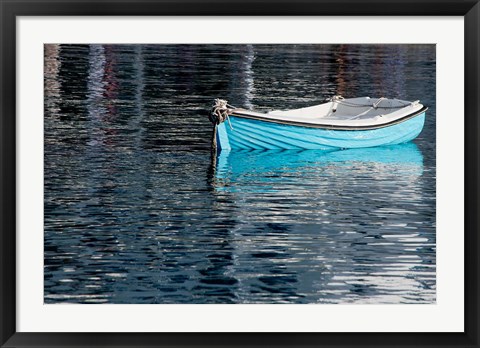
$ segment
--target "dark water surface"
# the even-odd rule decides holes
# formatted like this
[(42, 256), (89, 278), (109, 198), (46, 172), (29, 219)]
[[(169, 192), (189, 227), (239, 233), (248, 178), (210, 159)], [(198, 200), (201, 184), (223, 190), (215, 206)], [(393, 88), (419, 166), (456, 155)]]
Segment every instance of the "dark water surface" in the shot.
[[(46, 303), (433, 303), (436, 299), (435, 180), (435, 45), (45, 45), (45, 175), (44, 294)], [(211, 164), (209, 146), (212, 126), (202, 111), (209, 108), (214, 98), (223, 97), (235, 106), (263, 110), (296, 108), (318, 104), (334, 94), (419, 100), (429, 107), (425, 128), (415, 142), (391, 147), (330, 152), (304, 151), (234, 152), (220, 155), (214, 168)]]

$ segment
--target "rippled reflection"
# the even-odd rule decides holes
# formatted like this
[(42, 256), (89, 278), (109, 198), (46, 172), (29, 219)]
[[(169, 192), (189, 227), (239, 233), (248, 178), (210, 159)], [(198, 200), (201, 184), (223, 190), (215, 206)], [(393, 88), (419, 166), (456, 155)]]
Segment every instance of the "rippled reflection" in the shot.
[[(254, 178), (277, 174), (281, 180), (290, 173), (295, 173), (299, 184), (317, 176), (321, 173), (322, 168), (331, 167), (333, 171), (344, 172), (343, 168), (354, 166), (356, 170), (372, 174), (372, 182), (386, 175), (419, 176), (423, 173), (423, 157), (417, 145), (413, 142), (394, 146), (340, 150), (332, 151), (310, 150), (283, 150), (223, 151), (217, 156), (216, 177), (233, 181), (238, 177), (243, 175)], [(355, 175), (355, 171), (349, 172), (345, 174)], [(297, 175), (307, 173), (311, 175)]]
[[(423, 229), (429, 229), (428, 223), (416, 221), (406, 216), (428, 213), (430, 207), (422, 196), (423, 155), (414, 143), (388, 147), (325, 152), (319, 151), (242, 151), (221, 153), (216, 164), (214, 185), (218, 199), (233, 202), (229, 207), (231, 216), (242, 216), (235, 232), (238, 245), (237, 259), (249, 262), (251, 257), (265, 258), (259, 273), (262, 288), (271, 291), (291, 287), (291, 294), (283, 300), (300, 302), (305, 297), (312, 301), (326, 303), (348, 302), (387, 303), (418, 301), (416, 297), (427, 289), (431, 291), (435, 284), (434, 271), (435, 267), (429, 254), (436, 244)], [(244, 282), (251, 281), (252, 288), (259, 279), (248, 275)], [(251, 226), (263, 226), (251, 234)]]
[[(436, 297), (435, 214), (435, 47), (431, 45), (45, 45), (45, 187), (44, 285), (45, 303), (433, 303)], [(216, 97), (226, 97), (234, 105), (264, 110), (293, 108), (316, 104), (335, 93), (350, 97), (365, 95), (419, 99), (430, 107), (423, 133), (412, 143), (390, 147), (327, 152), (315, 151), (224, 152), (212, 162), (209, 149), (211, 127), (203, 112)]]

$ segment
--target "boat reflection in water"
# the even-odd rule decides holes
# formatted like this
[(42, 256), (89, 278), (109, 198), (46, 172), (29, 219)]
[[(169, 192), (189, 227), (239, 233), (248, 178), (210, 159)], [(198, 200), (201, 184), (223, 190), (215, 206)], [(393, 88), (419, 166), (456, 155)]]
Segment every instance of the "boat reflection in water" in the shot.
[[(426, 303), (435, 301), (435, 257), (432, 251), (435, 246), (434, 212), (431, 201), (425, 197), (425, 174), (430, 175), (424, 167), (422, 153), (414, 142), (394, 146), (344, 150), (325, 152), (315, 150), (293, 151), (222, 151), (217, 159), (213, 183), (216, 200), (228, 213), (227, 217), (236, 224), (230, 231), (229, 246), (233, 251), (232, 259), (244, 269), (232, 271), (239, 280), (237, 295), (246, 298), (251, 288), (263, 289), (254, 298), (248, 297), (250, 302), (387, 303)], [(263, 275), (257, 278), (244, 270), (249, 266), (257, 274)], [(278, 298), (274, 301), (265, 294), (273, 291)], [(248, 255), (260, 255), (254, 259)]]
[[(243, 192), (254, 191), (260, 192), (282, 190), (286, 193), (293, 190), (297, 191), (309, 187), (327, 186), (362, 185), (362, 192), (369, 186), (379, 186), (386, 180), (389, 186), (396, 181), (402, 182), (399, 189), (404, 188), (406, 183), (420, 177), (423, 172), (423, 156), (416, 144), (412, 143), (391, 146), (330, 151), (306, 150), (290, 150), (276, 151), (272, 150), (258, 151), (221, 151), (216, 162), (216, 190), (230, 192), (239, 191)], [(257, 184), (254, 186), (244, 186), (249, 184)]]

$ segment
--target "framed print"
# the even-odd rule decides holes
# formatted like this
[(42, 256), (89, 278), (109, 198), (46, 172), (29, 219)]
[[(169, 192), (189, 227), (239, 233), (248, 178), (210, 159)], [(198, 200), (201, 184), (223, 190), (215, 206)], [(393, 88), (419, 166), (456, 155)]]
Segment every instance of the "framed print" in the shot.
[(400, 1), (375, 4), (349, 1), (304, 3), (264, 1), (249, 2), (107, 2), (94, 6), (86, 1), (3, 1), (2, 6), (1, 222), (2, 226), (1, 347), (72, 346), (340, 346), (478, 346), (478, 62), (479, 6), (477, 2)]

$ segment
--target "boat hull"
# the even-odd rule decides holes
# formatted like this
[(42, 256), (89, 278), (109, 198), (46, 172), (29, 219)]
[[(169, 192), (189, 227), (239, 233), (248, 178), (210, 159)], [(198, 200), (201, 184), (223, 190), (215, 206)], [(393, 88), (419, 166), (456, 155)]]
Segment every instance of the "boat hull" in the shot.
[(220, 124), (217, 128), (217, 143), (220, 149), (227, 151), (233, 149), (255, 150), (268, 149), (310, 149), (327, 150), (372, 147), (399, 144), (411, 141), (419, 135), (423, 128), (425, 120), (425, 112), (424, 112), (402, 122), (376, 129), (358, 130), (343, 130), (306, 127), (251, 119), (234, 116), (229, 116), (230, 120)]

